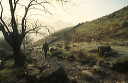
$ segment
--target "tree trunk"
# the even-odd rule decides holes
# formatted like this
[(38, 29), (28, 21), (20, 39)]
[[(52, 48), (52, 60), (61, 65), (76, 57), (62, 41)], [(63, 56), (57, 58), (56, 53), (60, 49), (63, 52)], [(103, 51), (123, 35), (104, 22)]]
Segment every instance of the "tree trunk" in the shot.
[(14, 61), (14, 66), (20, 66), (24, 65), (24, 58), (21, 52), (21, 44), (24, 37), (23, 35), (19, 34), (16, 36), (14, 36), (11, 38), (13, 42), (12, 46), (11, 44), (13, 50), (15, 62)]
[(13, 49), (14, 57), (15, 61), (14, 64), (15, 66), (19, 66), (23, 65), (23, 57), (22, 56), (20, 47), (22, 46), (16, 44), (12, 47)]
[(14, 55), (15, 62), (14, 63), (15, 66), (21, 66), (25, 63), (22, 62), (24, 62), (24, 58), (22, 54), (21, 53), (21, 45), (23, 38), (24, 40), (25, 34), (20, 34), (13, 32), (8, 32), (5, 30), (3, 25), (1, 23), (0, 25), (0, 31), (2, 31), (4, 37), (6, 42), (12, 47)]

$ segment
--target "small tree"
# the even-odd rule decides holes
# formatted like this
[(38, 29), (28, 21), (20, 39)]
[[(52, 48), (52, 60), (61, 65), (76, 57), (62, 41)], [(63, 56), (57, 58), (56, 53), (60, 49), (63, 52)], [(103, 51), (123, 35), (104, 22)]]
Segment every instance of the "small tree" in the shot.
[[(8, 7), (10, 9), (10, 13), (9, 18), (10, 18), (9, 23), (9, 25), (6, 24), (8, 24), (5, 20), (4, 18), (3, 20), (4, 11), (5, 11), (3, 3), (4, 0), (0, 0), (0, 9), (1, 7), (0, 16), (0, 31), (2, 31), (4, 37), (6, 42), (12, 47), (14, 53), (14, 57), (15, 61), (14, 65), (21, 65), (22, 63), (23, 58), (22, 60), (21, 49), (21, 45), (24, 38), (29, 32), (33, 32), (37, 33), (40, 28), (40, 24), (39, 26), (32, 27), (34, 26), (28, 27), (29, 22), (32, 21), (33, 20), (29, 20), (28, 22), (28, 18), (27, 18), (29, 11), (35, 9), (33, 10), (37, 10), (42, 11), (46, 13), (50, 13), (51, 14), (47, 9), (46, 7), (48, 7), (52, 5), (54, 4), (53, 2), (57, 3), (57, 2), (61, 3), (62, 6), (65, 3), (69, 2), (69, 0), (7, 0), (8, 2), (8, 4), (6, 1), (6, 5), (7, 4), (9, 5), (5, 7)], [(17, 13), (15, 12), (18, 10), (22, 10), (19, 8), (24, 8), (23, 10), (24, 14), (23, 16), (17, 17)], [(49, 5), (49, 6), (46, 6), (46, 4)]]

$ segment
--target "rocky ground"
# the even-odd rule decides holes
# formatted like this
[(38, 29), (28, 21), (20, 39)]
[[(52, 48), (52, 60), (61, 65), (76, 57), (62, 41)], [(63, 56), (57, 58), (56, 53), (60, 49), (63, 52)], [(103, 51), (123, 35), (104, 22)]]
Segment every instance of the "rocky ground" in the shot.
[[(51, 57), (49, 56), (46, 58), (45, 59), (42, 52), (34, 52), (28, 57), (31, 58), (33, 61), (32, 65), (33, 64), (34, 64), (39, 67), (44, 66), (46, 67), (44, 68), (49, 68), (57, 66), (62, 67), (65, 71), (65, 72), (70, 80), (72, 80), (69, 82), (74, 83), (127, 83), (127, 81), (125, 79), (127, 78), (125, 74), (121, 74), (117, 73), (118, 72), (113, 71), (108, 67), (107, 63), (106, 63), (102, 60), (97, 60), (93, 62), (90, 62), (94, 64), (91, 65), (85, 62), (83, 65), (80, 61), (76, 60), (72, 61), (68, 61), (67, 59), (60, 59), (56, 57)], [(124, 77), (120, 77), (120, 75), (121, 75)]]
[[(100, 57), (96, 48), (99, 46), (96, 44), (92, 45), (85, 43), (81, 43), (79, 44), (74, 44), (70, 45), (68, 49), (62, 48), (57, 45), (54, 44), (54, 47), (57, 47), (57, 50), (53, 54), (49, 52), (47, 57), (45, 59), (44, 54), (40, 48), (37, 49), (39, 50), (34, 50), (32, 51), (28, 54), (26, 54), (25, 64), (22, 70), (20, 70), (16, 68), (11, 68), (11, 66), (13, 63), (12, 57), (8, 56), (9, 57), (8, 60), (5, 61), (5, 65), (3, 65), (4, 69), (1, 69), (0, 76), (0, 82), (5, 83), (50, 83), (128, 83), (128, 70), (127, 72), (128, 66), (128, 61), (127, 52), (126, 50), (128, 49), (121, 49), (125, 47), (118, 47), (111, 46), (113, 50), (107, 53), (110, 57), (105, 58), (104, 56)], [(11, 81), (6, 81), (6, 80), (8, 73), (11, 73), (9, 78), (7, 78)], [(17, 79), (16, 78), (13, 82), (12, 78), (14, 78), (11, 76), (15, 76)], [(14, 74), (14, 71), (18, 72)], [(122, 56), (126, 55), (125, 56), (125, 57)], [(4, 79), (4, 80), (1, 79), (5, 78)], [(5, 74), (4, 76), (2, 75)], [(109, 54), (110, 52), (110, 56)]]

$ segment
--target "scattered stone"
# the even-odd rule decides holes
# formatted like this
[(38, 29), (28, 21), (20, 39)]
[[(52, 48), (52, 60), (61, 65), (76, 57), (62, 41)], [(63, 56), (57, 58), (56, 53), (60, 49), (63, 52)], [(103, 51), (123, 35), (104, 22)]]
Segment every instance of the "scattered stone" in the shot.
[(118, 62), (115, 64), (113, 64), (112, 69), (112, 70), (122, 73), (128, 73), (128, 61), (123, 61), (125, 62)]
[(108, 67), (106, 68), (110, 67), (111, 64), (107, 63), (106, 62), (102, 60), (98, 60), (96, 63), (97, 66), (104, 67)]
[(95, 66), (92, 67), (92, 71), (93, 73), (101, 76), (104, 77), (106, 76), (106, 72), (101, 69), (100, 67), (95, 65)]
[(27, 70), (28, 67), (35, 67), (35, 65), (33, 64), (25, 63), (24, 66)]
[(75, 56), (73, 55), (69, 56), (68, 56), (67, 60), (70, 62), (74, 61), (75, 60)]
[(106, 52), (110, 52), (112, 50), (110, 46), (100, 46), (99, 45), (98, 50), (100, 56), (104, 56), (105, 51)]
[(60, 51), (56, 51), (50, 56), (52, 57), (56, 57), (62, 54), (62, 52)]
[(86, 65), (90, 63), (91, 62), (87, 59), (81, 59), (80, 61), (82, 65)]
[(30, 83), (34, 83), (35, 81), (36, 76), (40, 73), (40, 70), (34, 67), (28, 67), (27, 69), (26, 67), (27, 77), (27, 78)]
[(52, 67), (50, 68), (43, 69), (45, 70), (40, 74), (41, 75), (37, 77), (37, 78), (39, 82), (40, 83), (44, 82), (49, 83), (66, 83), (64, 82), (68, 80), (68, 79), (67, 75), (62, 67)]
[(97, 64), (95, 63), (99, 60), (93, 60), (95, 61), (91, 61), (90, 65), (92, 68), (92, 66)]
[(83, 77), (83, 79), (86, 79), (84, 80), (92, 83), (98, 83), (98, 79), (90, 72), (86, 70), (83, 70), (81, 73), (81, 74)]

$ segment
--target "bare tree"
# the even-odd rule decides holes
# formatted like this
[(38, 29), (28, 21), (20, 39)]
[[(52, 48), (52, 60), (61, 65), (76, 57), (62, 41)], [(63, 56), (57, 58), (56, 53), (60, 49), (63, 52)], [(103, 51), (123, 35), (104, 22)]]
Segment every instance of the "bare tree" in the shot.
[[(14, 57), (15, 61), (14, 65), (19, 65), (23, 64), (22, 61), (23, 59), (21, 53), (21, 45), (23, 40), (27, 33), (32, 32), (33, 32), (37, 33), (40, 28), (40, 24), (39, 26), (34, 26), (34, 27), (32, 26), (28, 27), (29, 21), (28, 22), (27, 17), (29, 13), (29, 11), (34, 9), (36, 10), (43, 11), (43, 12), (51, 14), (47, 9), (46, 6), (47, 8), (46, 4), (48, 5), (52, 5), (53, 3), (53, 1), (55, 1), (55, 3), (60, 3), (63, 7), (63, 4), (69, 2), (69, 0), (28, 0), (24, 0), (27, 2), (23, 2), (23, 0), (6, 0), (9, 2), (5, 2), (9, 5), (7, 6), (10, 10), (10, 14), (9, 14), (10, 16), (9, 25), (6, 23), (3, 17), (5, 9), (4, 8), (4, 3), (3, 5), (2, 0), (0, 0), (0, 9), (1, 7), (0, 16), (0, 31), (2, 31), (4, 37), (6, 42), (12, 47), (14, 53)], [(16, 10), (20, 10), (18, 6), (20, 6), (25, 9), (23, 10), (24, 14), (24, 15), (19, 18), (17, 16)], [(19, 21), (21, 22), (18, 22)]]

